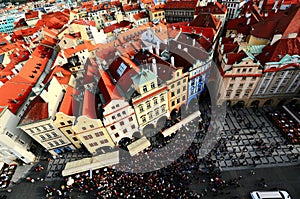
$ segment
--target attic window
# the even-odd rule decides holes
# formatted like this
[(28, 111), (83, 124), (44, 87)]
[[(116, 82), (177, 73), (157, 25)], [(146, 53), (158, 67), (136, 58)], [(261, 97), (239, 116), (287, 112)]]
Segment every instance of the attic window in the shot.
[(32, 78), (36, 77), (33, 75), (28, 76), (31, 78)]

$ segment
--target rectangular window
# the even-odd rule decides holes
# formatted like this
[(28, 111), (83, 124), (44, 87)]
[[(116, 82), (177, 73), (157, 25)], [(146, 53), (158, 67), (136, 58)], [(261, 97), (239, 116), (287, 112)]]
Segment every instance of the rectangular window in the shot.
[(132, 119), (134, 118), (130, 117), (128, 118), (129, 122), (132, 122), (134, 120)]
[(242, 77), (242, 80), (246, 80), (246, 77)]
[(60, 144), (56, 141), (54, 141), (54, 144), (57, 146)]
[(127, 129), (124, 129), (123, 132), (125, 134), (128, 132)]
[(121, 117), (121, 114), (119, 113), (118, 112), (117, 117)]
[(101, 131), (94, 134), (96, 135), (94, 136), (99, 137), (104, 135), (105, 134)]
[(59, 139), (59, 140), (61, 144), (65, 144), (65, 142), (61, 139)]
[(111, 128), (111, 130), (115, 130), (116, 129), (114, 125), (112, 125)]
[(152, 89), (155, 88), (155, 83), (153, 82), (151, 82), (151, 87)]
[(171, 104), (173, 106), (175, 106), (175, 101), (172, 101)]
[(120, 134), (116, 133), (113, 135), (117, 138), (120, 136), (118, 135)]
[(183, 91), (187, 90), (186, 89), (186, 86), (183, 86)]
[(53, 137), (57, 137), (58, 135), (54, 132), (52, 132)]
[(177, 98), (177, 104), (180, 103), (180, 98)]
[(124, 125), (124, 121), (121, 121), (120, 124), (122, 127)]
[(65, 131), (69, 134), (72, 134), (72, 131), (71, 130), (67, 130)]
[(135, 129), (135, 125), (131, 125), (131, 128), (134, 129)]
[(177, 89), (177, 94), (180, 94), (180, 89)]
[(94, 128), (94, 125), (90, 125), (90, 128)]
[(182, 96), (182, 101), (185, 101), (185, 96)]
[(86, 130), (86, 127), (82, 127), (82, 130)]
[(158, 103), (157, 98), (154, 98), (153, 101), (154, 101), (154, 105), (157, 105)]
[(124, 111), (121, 112), (123, 113), (121, 114), (126, 115), (126, 112)]
[(244, 74), (246, 72), (246, 68), (245, 67), (242, 71)]
[(48, 144), (50, 147), (54, 147), (54, 145), (50, 142), (48, 142)]

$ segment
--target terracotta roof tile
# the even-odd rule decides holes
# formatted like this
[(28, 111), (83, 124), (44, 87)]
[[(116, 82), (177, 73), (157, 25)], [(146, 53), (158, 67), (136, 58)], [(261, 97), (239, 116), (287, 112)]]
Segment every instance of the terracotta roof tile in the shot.
[(38, 17), (39, 11), (35, 11), (29, 10), (26, 14), (25, 12), (25, 16), (26, 20), (38, 19), (39, 15)]
[(69, 85), (66, 89), (66, 92), (64, 96), (60, 107), (59, 112), (61, 112), (67, 115), (72, 116), (76, 116), (78, 111), (77, 109), (79, 104), (77, 100), (74, 99), (74, 96), (79, 94), (78, 90), (70, 86)]
[(228, 11), (227, 10), (226, 6), (221, 4), (221, 3), (218, 2), (214, 3), (210, 2), (206, 5), (208, 6), (196, 7), (194, 15), (198, 15), (199, 13), (203, 13), (220, 14), (224, 14)]
[(164, 9), (167, 10), (175, 10), (173, 9), (177, 10), (179, 9), (190, 10), (194, 10), (196, 6), (197, 2), (196, 0), (192, 0), (188, 1), (169, 1), (165, 4)]
[(134, 19), (136, 20), (145, 19), (143, 18), (148, 18), (148, 15), (144, 12), (140, 12), (134, 15), (133, 16)]
[(126, 12), (130, 11), (137, 10), (139, 9), (139, 5), (135, 3), (133, 4), (129, 4), (123, 5), (123, 10)]
[(22, 117), (19, 123), (19, 125), (24, 125), (42, 120), (46, 119), (49, 117), (48, 110), (48, 103), (47, 103), (39, 96), (37, 96), (30, 104), (26, 111)]

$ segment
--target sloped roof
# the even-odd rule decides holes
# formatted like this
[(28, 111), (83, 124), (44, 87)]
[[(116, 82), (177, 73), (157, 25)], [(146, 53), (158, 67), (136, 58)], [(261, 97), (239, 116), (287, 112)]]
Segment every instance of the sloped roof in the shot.
[(148, 18), (148, 15), (144, 12), (140, 12), (138, 13), (133, 15), (133, 17), (135, 20), (139, 20), (144, 18)]
[(292, 33), (296, 33), (299, 37), (300, 33), (300, 26), (298, 25), (300, 22), (300, 4), (294, 6), (284, 11), (279, 12), (270, 17), (266, 19), (265, 20), (253, 25), (253, 29), (250, 33), (254, 36), (259, 38), (270, 39), (276, 34), (281, 34), (285, 37)]
[(207, 13), (199, 13), (196, 18), (190, 23), (191, 26), (207, 28), (212, 28), (217, 31), (221, 23), (220, 20), (219, 20), (212, 15), (213, 14)]
[(196, 6), (197, 2), (196, 0), (191, 0), (187, 1), (167, 1), (167, 2), (164, 7), (164, 10), (178, 10), (182, 9), (187, 10), (194, 10)]
[(19, 123), (19, 125), (24, 125), (35, 122), (43, 120), (49, 118), (48, 109), (48, 103), (47, 103), (39, 96), (37, 96), (30, 104), (26, 111), (22, 117)]
[(29, 10), (26, 14), (25, 12), (25, 16), (26, 20), (28, 20), (37, 19), (38, 17), (39, 11), (35, 11)]
[(123, 10), (126, 12), (130, 11), (137, 10), (139, 9), (139, 5), (135, 3), (133, 4), (129, 4), (123, 5)]
[(257, 58), (263, 65), (267, 62), (277, 62), (279, 61), (287, 54), (291, 56), (294, 55), (299, 55), (300, 53), (300, 37), (296, 37), (298, 38), (281, 39), (272, 45), (268, 45), (263, 49), (262, 53), (257, 56)]
[(132, 77), (132, 81), (137, 85), (141, 85), (154, 80), (158, 78), (157, 77), (153, 72), (148, 69), (142, 69), (138, 74)]
[(213, 3), (214, 2), (210, 2), (206, 5), (208, 6), (196, 7), (194, 14), (194, 15), (198, 15), (199, 13), (203, 13), (220, 14), (225, 14), (227, 10), (226, 6), (221, 4), (222, 3), (217, 2)]
[(101, 71), (100, 74), (101, 77), (99, 81), (98, 86), (103, 97), (105, 101), (105, 105), (104, 103), (103, 106), (104, 108), (111, 100), (118, 99), (122, 99), (121, 95), (120, 94), (116, 88), (115, 84), (113, 84), (109, 75), (106, 71)]
[(74, 96), (79, 94), (79, 91), (74, 88), (70, 86), (69, 85), (66, 89), (66, 93), (65, 93), (60, 107), (59, 112), (61, 112), (67, 115), (72, 116), (76, 116), (78, 109), (79, 103), (78, 101), (74, 99)]

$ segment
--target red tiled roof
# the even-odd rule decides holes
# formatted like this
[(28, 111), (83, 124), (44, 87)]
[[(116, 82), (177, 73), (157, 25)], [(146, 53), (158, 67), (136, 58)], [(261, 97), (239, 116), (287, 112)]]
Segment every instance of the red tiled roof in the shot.
[(238, 50), (239, 46), (237, 43), (232, 43), (234, 44), (226, 44), (222, 45), (225, 47), (223, 47), (223, 51), (224, 55), (226, 53), (232, 52), (236, 52)]
[(133, 18), (136, 20), (139, 20), (144, 18), (148, 18), (148, 15), (144, 12), (140, 12), (134, 15), (133, 14)]
[(82, 115), (84, 115), (92, 119), (97, 119), (96, 108), (96, 99), (95, 95), (86, 89), (84, 93), (83, 105), (82, 110)]
[(130, 30), (131, 26), (131, 22), (124, 20), (125, 21), (121, 21), (120, 23), (113, 24), (104, 28), (103, 31), (104, 29), (104, 33), (108, 33), (112, 32), (117, 29), (122, 28), (129, 28)]
[(275, 43), (271, 46), (270, 44), (265, 47), (262, 52), (262, 53), (257, 56), (257, 58), (263, 65), (267, 62), (277, 62), (279, 61), (287, 54), (291, 56), (294, 55), (299, 55), (300, 53), (300, 37), (296, 37), (298, 38), (282, 39), (281, 39)]
[(47, 103), (39, 96), (37, 96), (30, 104), (23, 116), (19, 123), (19, 125), (24, 125), (42, 120), (49, 118), (48, 109), (48, 103)]
[(139, 9), (139, 5), (136, 3), (132, 4), (129, 4), (123, 5), (123, 10), (126, 12), (130, 11), (137, 10)]
[(60, 66), (55, 66), (52, 70), (45, 78), (43, 82), (44, 82), (45, 85), (48, 82), (54, 77), (58, 80), (59, 83), (64, 85), (68, 85), (69, 81), (71, 77), (72, 72), (71, 72), (68, 70)]
[(78, 101), (73, 98), (74, 96), (79, 94), (78, 90), (70, 86), (69, 85), (66, 89), (66, 92), (64, 96), (60, 107), (59, 112), (61, 112), (65, 114), (70, 116), (74, 116), (76, 115), (78, 110), (77, 110), (79, 103), (78, 105)]
[(268, 18), (254, 25), (253, 24), (253, 29), (250, 33), (254, 36), (259, 38), (270, 39), (272, 38), (274, 34), (281, 34), (286, 37), (290, 34), (293, 33), (297, 33), (298, 37), (300, 34), (300, 26), (298, 25), (300, 21), (300, 4), (296, 5), (298, 6), (293, 6), (290, 8), (284, 11), (279, 12)]
[(0, 89), (0, 106), (8, 106), (9, 110), (13, 113), (15, 114), (19, 108), (23, 103), (31, 92), (32, 84), (24, 79), (18, 76), (17, 76), (6, 82)]
[(198, 1), (192, 0), (190, 1), (169, 1), (165, 4), (164, 9), (167, 10), (178, 10), (182, 9), (187, 10), (194, 10), (196, 6), (197, 2)]
[(226, 6), (221, 4), (218, 2), (214, 3), (210, 2), (206, 5), (208, 6), (196, 7), (194, 14), (194, 15), (198, 15), (199, 13), (203, 13), (220, 14), (225, 14), (227, 10)]
[(25, 27), (29, 26), (28, 25), (24, 18), (21, 18), (19, 21), (15, 22), (14, 23), (14, 29)]
[(26, 20), (37, 19), (39, 16), (38, 17), (39, 11), (33, 11), (32, 10), (28, 11), (26, 14), (25, 12), (25, 16)]
[(109, 75), (106, 71), (101, 71), (100, 74), (101, 77), (99, 81), (98, 86), (100, 90), (100, 92), (103, 96), (105, 101), (105, 104), (103, 104), (103, 109), (111, 100), (116, 99), (122, 99), (122, 98), (120, 94), (116, 88), (117, 87), (113, 84)]
[(190, 24), (191, 26), (207, 28), (212, 28), (217, 31), (219, 27), (221, 24), (220, 20), (219, 20), (212, 15), (213, 14), (205, 13), (200, 13)]
[(94, 26), (95, 28), (96, 24), (95, 21), (80, 19), (76, 19), (75, 21), (74, 19), (72, 23), (82, 25), (90, 26)]
[(246, 53), (243, 51), (236, 53), (227, 53), (226, 55), (228, 60), (226, 64), (228, 65), (232, 65), (237, 62), (240, 62), (243, 58), (247, 57)]
[(64, 50), (64, 54), (66, 58), (68, 58), (72, 56), (76, 53), (81, 51), (82, 50), (86, 50), (90, 51), (96, 48), (95, 47), (91, 42), (92, 41), (85, 41), (84, 43), (79, 45), (75, 47), (69, 48)]

